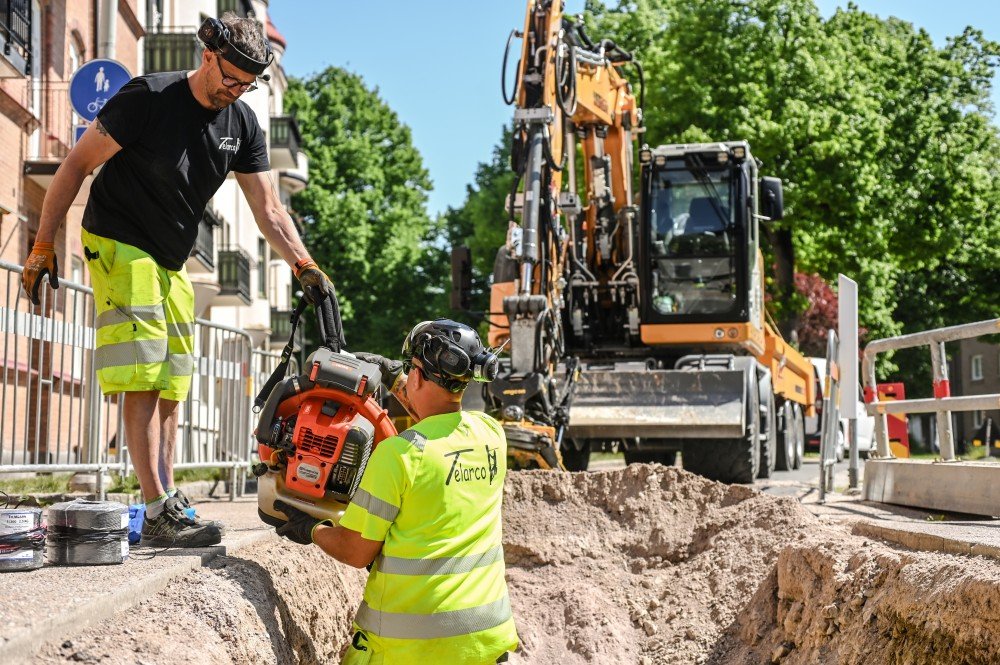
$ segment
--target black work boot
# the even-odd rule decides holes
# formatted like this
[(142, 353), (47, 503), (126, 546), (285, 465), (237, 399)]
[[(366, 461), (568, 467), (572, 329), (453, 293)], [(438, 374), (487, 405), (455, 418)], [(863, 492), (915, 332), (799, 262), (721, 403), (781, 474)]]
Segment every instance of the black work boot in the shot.
[[(209, 525), (214, 526), (225, 536), (226, 528), (224, 523), (220, 521), (214, 520), (203, 519), (195, 515), (194, 520), (199, 526)], [(177, 489), (175, 491), (174, 497), (179, 500), (183, 508), (191, 508), (191, 502), (181, 490)]]
[(139, 546), (190, 548), (205, 547), (221, 543), (222, 535), (218, 527), (205, 523), (201, 523), (186, 516), (181, 502), (175, 496), (166, 500), (163, 510), (158, 516), (152, 519), (147, 515), (144, 521)]

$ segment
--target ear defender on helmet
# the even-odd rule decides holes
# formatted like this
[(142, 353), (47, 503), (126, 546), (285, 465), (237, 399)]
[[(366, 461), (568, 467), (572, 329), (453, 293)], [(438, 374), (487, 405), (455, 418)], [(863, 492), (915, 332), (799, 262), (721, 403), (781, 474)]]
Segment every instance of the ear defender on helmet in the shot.
[(264, 61), (259, 61), (244, 53), (231, 43), (231, 33), (224, 23), (215, 18), (207, 18), (198, 30), (197, 36), (204, 43), (206, 47), (222, 55), (222, 57), (240, 69), (250, 73), (266, 81), (271, 79), (264, 72), (273, 60), (273, 54), (269, 43), (265, 38), (266, 52)]
[(410, 333), (404, 343), (402, 351), (404, 358), (418, 357), (422, 362), (424, 370), (433, 382), (452, 392), (459, 392), (471, 381), (488, 382), (495, 379), (499, 371), (499, 356), (483, 345), (477, 333), (469, 326), (447, 319), (438, 319), (418, 324)]

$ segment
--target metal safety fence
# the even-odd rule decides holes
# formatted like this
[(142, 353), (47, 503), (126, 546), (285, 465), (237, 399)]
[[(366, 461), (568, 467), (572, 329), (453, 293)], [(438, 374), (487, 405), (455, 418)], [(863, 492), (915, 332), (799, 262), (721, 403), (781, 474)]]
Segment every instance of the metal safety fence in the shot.
[[(102, 395), (94, 368), (95, 314), (92, 289), (63, 279), (58, 290), (41, 288), (39, 306), (32, 305), (20, 289), (21, 266), (0, 261), (0, 359), (4, 381), (0, 391), (0, 473), (95, 472), (98, 495), (104, 495), (109, 472), (126, 476), (132, 471), (121, 410), (124, 394)], [(194, 375), (188, 399), (180, 405), (174, 469), (218, 469), (227, 471), (230, 499), (242, 493), (243, 483), (253, 450), (254, 415), (250, 408), (254, 389), (278, 362), (277, 354), (252, 350), (252, 339), (246, 331), (197, 318), (194, 330)]]
[[(873, 341), (865, 347), (862, 363), (865, 397), (867, 412), (875, 418), (875, 430), (878, 458), (893, 458), (889, 444), (887, 414), (935, 413), (937, 422), (936, 433), (942, 462), (956, 462), (951, 413), (958, 411), (990, 410), (1000, 408), (1000, 394), (975, 395), (955, 397), (951, 396), (945, 343), (1000, 333), (1000, 318), (973, 323), (965, 324)], [(929, 347), (932, 363), (933, 398), (909, 399), (886, 402), (879, 402), (876, 386), (875, 364), (878, 354), (889, 351), (923, 346)]]

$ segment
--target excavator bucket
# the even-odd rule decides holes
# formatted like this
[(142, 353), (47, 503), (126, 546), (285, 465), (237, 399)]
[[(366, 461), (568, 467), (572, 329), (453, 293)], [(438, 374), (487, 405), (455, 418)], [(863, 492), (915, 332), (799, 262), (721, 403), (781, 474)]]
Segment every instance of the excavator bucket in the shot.
[(581, 371), (570, 408), (568, 434), (572, 437), (603, 439), (640, 437), (653, 438), (737, 438), (743, 435), (745, 424), (745, 391), (747, 383), (744, 370), (708, 369), (694, 371), (674, 370), (647, 370), (586, 369)]

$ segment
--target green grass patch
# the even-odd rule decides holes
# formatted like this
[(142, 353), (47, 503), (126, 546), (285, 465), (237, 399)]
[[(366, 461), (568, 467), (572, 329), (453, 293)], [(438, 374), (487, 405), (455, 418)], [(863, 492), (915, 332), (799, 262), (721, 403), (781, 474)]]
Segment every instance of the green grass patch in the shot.
[[(0, 474), (0, 490), (13, 498), (24, 495), (65, 493), (69, 491), (69, 481), (73, 474), (66, 473), (52, 474), (40, 473), (32, 477), (14, 478), (6, 479)], [(229, 469), (186, 469), (175, 472), (175, 483), (179, 485), (194, 482), (223, 480), (229, 477)], [(111, 471), (105, 478), (105, 485), (107, 493), (139, 494), (139, 483), (134, 473), (125, 476)]]
[(13, 497), (25, 494), (46, 494), (59, 493), (68, 491), (68, 481), (72, 474), (40, 474), (32, 477), (5, 479), (0, 475), (0, 490)]

